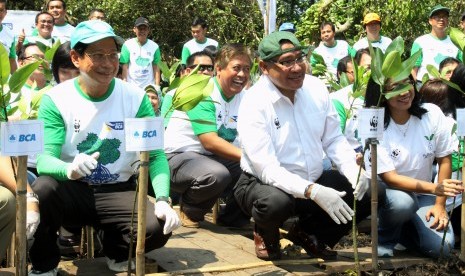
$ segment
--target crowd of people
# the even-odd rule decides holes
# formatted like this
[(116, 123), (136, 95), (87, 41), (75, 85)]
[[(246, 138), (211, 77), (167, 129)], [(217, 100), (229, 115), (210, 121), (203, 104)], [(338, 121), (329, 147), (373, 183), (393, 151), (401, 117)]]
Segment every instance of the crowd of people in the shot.
[[(242, 43), (226, 43), (222, 45), (207, 36), (208, 25), (205, 20), (196, 17), (191, 26), (192, 38), (183, 46), (179, 76), (195, 73), (207, 75), (213, 89), (210, 96), (188, 111), (172, 110), (171, 105), (177, 89), (161, 94), (160, 47), (149, 38), (150, 22), (144, 17), (136, 18), (133, 29), (135, 37), (124, 41), (105, 20), (105, 11), (94, 9), (87, 20), (74, 27), (65, 22), (66, 6), (64, 0), (52, 0), (36, 17), (36, 32), (29, 36), (22, 33), (15, 42), (3, 28), (0, 37), (8, 51), (11, 71), (45, 57), (40, 45), (51, 46), (57, 39), (62, 43), (54, 55), (51, 66), (54, 82), (49, 82), (40, 67), (30, 76), (22, 90), (22, 96), (30, 100), (34, 93), (47, 86), (53, 86), (41, 99), (38, 118), (44, 122), (44, 153), (29, 157), (27, 197), (27, 239), (31, 243), (29, 254), (32, 267), (29, 275), (56, 275), (61, 253), (57, 241), (60, 232), (91, 224), (98, 232), (109, 269), (125, 272), (131, 237), (131, 213), (136, 185), (137, 153), (125, 151), (124, 118), (164, 117), (164, 149), (151, 151), (148, 164), (154, 202), (147, 200), (145, 251), (163, 247), (177, 227), (198, 228), (219, 198), (225, 200), (217, 218), (220, 225), (240, 227), (252, 224), (255, 250), (258, 259), (271, 260), (281, 259), (279, 228), (290, 218), (296, 217), (287, 235), (288, 239), (304, 248), (309, 256), (332, 260), (338, 255), (332, 248), (350, 230), (354, 212), (351, 204), (357, 199), (357, 223), (370, 215), (370, 196), (371, 159), (362, 156), (364, 145), (358, 134), (357, 108), (381, 105), (384, 109), (384, 138), (380, 142), (378, 157), (379, 256), (391, 258), (396, 250), (411, 249), (432, 257), (448, 256), (455, 244), (455, 234), (460, 233), (460, 211), (449, 217), (448, 211), (457, 207), (463, 188), (461, 180), (453, 180), (452, 173), (461, 169), (461, 144), (452, 131), (457, 115), (454, 108), (465, 107), (463, 92), (449, 86), (440, 79), (425, 79), (426, 66), (432, 64), (461, 89), (465, 91), (465, 67), (462, 63), (462, 53), (451, 41), (446, 32), (450, 10), (438, 4), (428, 14), (432, 32), (416, 39), (410, 53), (422, 51), (409, 77), (395, 82), (389, 81), (382, 88), (370, 77), (364, 96), (352, 98), (352, 84), (330, 94), (324, 80), (307, 73), (319, 62), (295, 36), (295, 25), (287, 23), (261, 40), (256, 53)], [(390, 38), (380, 35), (381, 19), (377, 13), (367, 13), (362, 23), (368, 35), (351, 46), (345, 41), (335, 39), (335, 24), (323, 21), (320, 27), (322, 43), (313, 51), (323, 58), (328, 71), (339, 79), (354, 83), (356, 67), (369, 72), (372, 65), (368, 43), (384, 52), (391, 42)], [(1, 158), (0, 170), (0, 259), (4, 253), (14, 230), (15, 194), (14, 164), (8, 158)], [(401, 85), (408, 85), (408, 89), (396, 97), (379, 101), (382, 91), (392, 91)], [(252, 83), (250, 74), (255, 61), (261, 72), (258, 82)], [(0, 22), (6, 12), (6, 0), (0, 0)], [(179, 214), (173, 210), (173, 199), (180, 205)], [(441, 246), (443, 232), (447, 232), (445, 246)]]

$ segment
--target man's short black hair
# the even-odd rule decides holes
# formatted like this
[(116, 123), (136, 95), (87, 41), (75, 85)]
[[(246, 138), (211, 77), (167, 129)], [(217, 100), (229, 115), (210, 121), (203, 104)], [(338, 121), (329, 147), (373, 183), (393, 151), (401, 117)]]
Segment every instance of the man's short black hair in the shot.
[(32, 43), (23, 44), (19, 50), (17, 52), (18, 61), (20, 61), (26, 59), (27, 57), (25, 53), (27, 48), (30, 47), (35, 46), (39, 46), (35, 43), (31, 42)]
[(331, 22), (327, 21), (323, 21), (321, 24), (319, 30), (320, 28), (320, 31), (326, 26), (328, 25), (332, 27), (331, 28), (334, 33), (336, 32), (335, 25)]
[(203, 18), (197, 17), (193, 20), (193, 21), (191, 26), (194, 27), (198, 25), (199, 25), (204, 29), (208, 27), (207, 23)]
[(47, 0), (46, 8), (47, 12), (49, 10), (49, 6), (51, 1), (58, 1), (62, 2), (63, 8), (65, 11), (66, 9), (66, 4), (64, 0), (49, 0), (48, 2)]
[(196, 52), (189, 56), (186, 62), (186, 66), (189, 67), (193, 65), (194, 65), (195, 58), (198, 57), (205, 56), (211, 59), (212, 65), (214, 62), (214, 61), (212, 57), (207, 51), (203, 50), (202, 51)]
[(52, 18), (52, 24), (54, 25), (53, 19), (53, 15), (46, 11), (41, 11), (43, 12), (39, 12), (36, 16), (35, 19), (35, 23), (38, 24), (39, 15), (40, 16), (44, 14), (50, 15)]
[(339, 82), (341, 74), (343, 73), (347, 73), (347, 65), (348, 63), (352, 63), (352, 57), (349, 55), (340, 59), (337, 65), (337, 79)]
[(358, 50), (357, 51), (355, 55), (354, 60), (355, 61), (357, 65), (359, 65), (362, 57), (364, 55), (362, 54), (366, 54), (370, 56), (371, 56), (369, 49), (370, 48), (362, 48)]
[(93, 8), (89, 13), (89, 18), (91, 17), (93, 13), (98, 12), (104, 14), (106, 17), (106, 15), (103, 9), (97, 8)]
[(7, 4), (7, 0), (0, 0), (0, 3), (5, 3), (6, 6)]

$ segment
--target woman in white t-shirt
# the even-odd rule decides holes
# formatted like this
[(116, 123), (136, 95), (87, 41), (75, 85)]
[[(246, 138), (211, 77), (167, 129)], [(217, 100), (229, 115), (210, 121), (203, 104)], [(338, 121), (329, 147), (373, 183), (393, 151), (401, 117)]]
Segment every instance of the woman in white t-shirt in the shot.
[[(398, 242), (408, 248), (414, 249), (431, 257), (439, 257), (441, 253), (441, 241), (448, 222), (448, 215), (445, 208), (446, 196), (454, 196), (464, 191), (459, 180), (451, 180), (451, 154), (453, 150), (450, 129), (446, 128), (444, 113), (434, 104), (421, 104), (420, 99), (412, 78), (397, 83), (389, 83), (383, 88), (384, 93), (392, 91), (400, 85), (409, 85), (410, 89), (402, 94), (388, 100), (382, 99), (381, 106), (385, 108), (384, 131), (384, 136), (378, 148), (377, 171), (381, 180), (380, 185), (386, 185), (386, 200), (384, 205), (379, 206), (379, 218), (378, 231), (379, 239), (378, 256), (392, 257), (394, 248)], [(376, 106), (380, 95), (380, 87), (371, 78), (367, 87), (365, 102), (366, 106)], [(443, 252), (446, 257), (454, 246), (454, 237), (452, 227), (448, 227)], [(431, 183), (433, 159), (439, 164), (438, 174), (438, 183)], [(371, 161), (367, 152), (365, 159), (367, 176), (371, 176)]]

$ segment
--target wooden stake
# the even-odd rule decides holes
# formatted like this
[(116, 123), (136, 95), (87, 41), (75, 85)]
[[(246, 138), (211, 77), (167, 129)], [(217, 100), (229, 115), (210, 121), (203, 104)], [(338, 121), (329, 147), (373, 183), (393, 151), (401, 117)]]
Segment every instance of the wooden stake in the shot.
[(16, 235), (15, 239), (16, 243), (16, 266), (16, 275), (27, 275), (27, 266), (26, 253), (27, 249), (26, 238), (26, 218), (27, 208), (26, 204), (27, 172), (27, 156), (18, 156), (18, 164), (16, 190)]
[[(138, 191), (138, 219), (136, 254), (136, 275), (139, 276), (145, 275), (145, 248), (146, 226), (146, 211), (148, 176), (149, 152), (143, 151), (140, 155), (141, 163), (139, 172)], [(131, 265), (129, 262), (129, 266)]]
[[(460, 259), (465, 262), (465, 196), (463, 193), (462, 195), (461, 215), (461, 250)], [(463, 161), (462, 162), (462, 181), (465, 174), (465, 160)], [(463, 150), (462, 147), (464, 145), (460, 145), (463, 143), (459, 143), (459, 161)], [(461, 140), (465, 139), (465, 137), (460, 137), (463, 138), (459, 140)]]
[(371, 151), (371, 165), (372, 163), (371, 172), (371, 228), (372, 250), (372, 275), (378, 275), (377, 270), (378, 272), (378, 232), (377, 221), (378, 215), (377, 211), (378, 205), (378, 197), (377, 174), (377, 145), (378, 141), (376, 139), (372, 139), (370, 143)]

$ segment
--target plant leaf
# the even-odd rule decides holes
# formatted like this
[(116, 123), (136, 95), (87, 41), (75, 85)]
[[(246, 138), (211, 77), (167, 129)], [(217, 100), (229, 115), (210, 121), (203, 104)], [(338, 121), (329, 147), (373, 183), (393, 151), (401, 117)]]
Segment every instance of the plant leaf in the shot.
[(394, 90), (389, 92), (385, 94), (385, 98), (388, 100), (407, 91), (408, 91), (413, 88), (412, 84), (408, 83), (402, 83), (404, 84), (399, 84)]
[(35, 61), (19, 68), (18, 69), (18, 70), (13, 73), (9, 80), (9, 84), (10, 90), (11, 93), (15, 93), (19, 92), (24, 85), (31, 74), (39, 67), (42, 62), (43, 61)]
[(312, 56), (315, 60), (317, 65), (318, 64), (321, 64), (325, 66), (326, 67), (325, 61), (324, 60), (322, 56), (314, 52), (312, 52)]
[(430, 64), (429, 63), (426, 67), (427, 70), (430, 75), (434, 78), (440, 78), (441, 76), (441, 75), (438, 69), (434, 66)]
[(172, 99), (172, 104), (174, 109), (179, 110), (186, 112), (196, 106), (204, 97), (204, 89), (210, 81), (211, 77), (206, 75), (200, 74), (194, 74), (196, 75), (185, 76), (182, 80)]
[(171, 73), (166, 63), (166, 62), (161, 61), (157, 63), (158, 68), (159, 68), (163, 77), (168, 80), (170, 78), (171, 74)]
[[(450, 31), (449, 35), (451, 40), (457, 48), (463, 52), (464, 52), (465, 48), (465, 33), (461, 30), (457, 28), (450, 28)], [(462, 58), (465, 59), (465, 57)]]
[(385, 78), (383, 75), (382, 71), (382, 67), (384, 60), (384, 55), (380, 49), (378, 48), (373, 48), (373, 47), (369, 41), (369, 48), (372, 59), (371, 62), (371, 75), (374, 81), (381, 86), (384, 86)]
[(49, 62), (51, 62), (58, 48), (61, 44), (62, 43), (58, 40), (51, 46), (53, 47), (49, 48), (47, 47), (46, 51), (44, 53), (44, 59)]
[(396, 50), (389, 52), (385, 58), (383, 63), (382, 66), (382, 74), (383, 74), (385, 78), (390, 78), (398, 73), (398, 72), (401, 68), (401, 58), (400, 53)]
[(465, 92), (456, 84), (448, 80), (442, 78), (441, 80), (449, 86), (455, 89), (465, 95)]
[(390, 52), (394, 51), (398, 51), (401, 57), (404, 52), (404, 41), (402, 37), (398, 36), (390, 43), (385, 52), (385, 56), (389, 55)]
[(8, 54), (4, 46), (0, 43), (1, 44), (0, 51), (0, 83), (3, 85), (7, 83), (10, 73), (10, 64)]
[(398, 74), (392, 77), (392, 81), (394, 82), (398, 82), (408, 78), (412, 71), (413, 67), (414, 67), (417, 60), (420, 56), (422, 52), (421, 50), (420, 50), (416, 52), (406, 60), (401, 63), (401, 69), (400, 69)]

